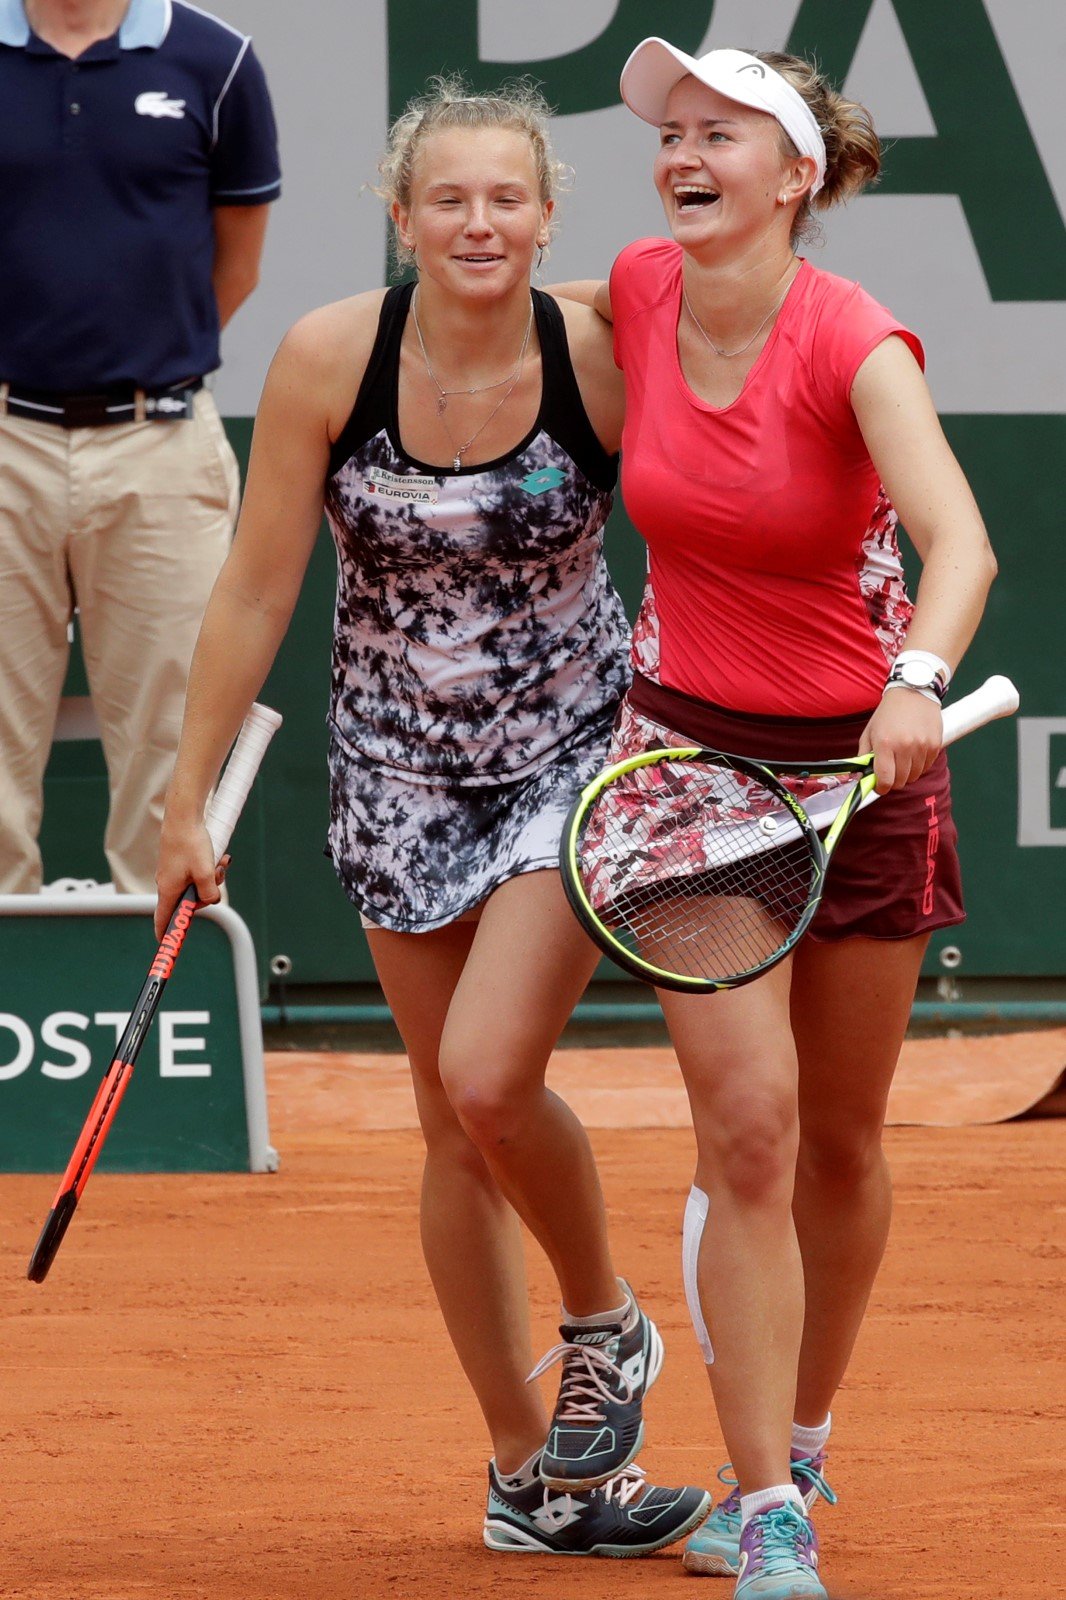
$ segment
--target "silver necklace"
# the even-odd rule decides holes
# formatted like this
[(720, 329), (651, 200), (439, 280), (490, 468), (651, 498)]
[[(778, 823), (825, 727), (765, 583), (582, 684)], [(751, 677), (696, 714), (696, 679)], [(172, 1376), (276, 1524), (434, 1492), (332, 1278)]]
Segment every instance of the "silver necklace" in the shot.
[[(459, 388), (448, 390), (441, 385), (432, 368), (426, 349), (417, 311), (417, 289), (412, 300), (412, 313), (417, 336), (427, 373), (438, 392), (438, 398), (436, 403), (438, 415), (443, 416), (450, 397), (457, 395), (469, 396), (484, 392), (490, 392), (514, 380), (515, 373), (511, 373), (494, 382), (469, 388)], [(529, 318), (516, 372), (520, 370), (528, 342), (533, 316), (533, 309), (531, 300)]]
[(491, 385), (481, 386), (481, 389), (499, 388), (503, 382), (508, 382), (508, 388), (474, 433), (462, 445), (458, 445), (444, 416), (447, 394), (477, 394), (480, 389), (446, 391), (442, 389), (432, 370), (424, 344), (413, 300), (412, 305), (416, 330), (427, 372), (439, 392), (437, 411), (454, 452), (453, 459), (453, 470), (458, 473), (462, 467), (462, 458), (511, 396), (521, 377), (531, 333), (533, 318), (533, 304), (531, 298), (529, 315), (516, 369), (509, 377)]
[(727, 351), (719, 347), (712, 341), (691, 307), (682, 281), (682, 296), (685, 307), (692, 321), (706, 343), (722, 359), (732, 359), (743, 354), (748, 350), (766, 325), (781, 307), (787, 295), (792, 279), (784, 291), (745, 344), (733, 351)]

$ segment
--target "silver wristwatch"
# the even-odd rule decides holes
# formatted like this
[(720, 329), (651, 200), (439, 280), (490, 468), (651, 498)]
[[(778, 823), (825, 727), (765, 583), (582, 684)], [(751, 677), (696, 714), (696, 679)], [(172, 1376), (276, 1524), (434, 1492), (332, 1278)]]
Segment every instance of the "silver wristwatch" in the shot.
[(898, 656), (893, 664), (885, 688), (905, 687), (920, 693), (939, 704), (943, 701), (950, 679), (950, 670), (946, 664), (929, 652), (905, 651)]

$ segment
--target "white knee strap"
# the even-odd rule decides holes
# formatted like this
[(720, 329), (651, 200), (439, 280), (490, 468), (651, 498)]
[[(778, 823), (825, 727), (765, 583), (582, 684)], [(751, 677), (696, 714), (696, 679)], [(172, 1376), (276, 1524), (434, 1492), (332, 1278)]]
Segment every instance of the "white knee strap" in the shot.
[(698, 1260), (702, 1235), (708, 1212), (708, 1195), (694, 1185), (690, 1191), (684, 1212), (682, 1250), (683, 1278), (688, 1309), (700, 1349), (706, 1363), (713, 1364), (714, 1351), (701, 1307), (698, 1282)]

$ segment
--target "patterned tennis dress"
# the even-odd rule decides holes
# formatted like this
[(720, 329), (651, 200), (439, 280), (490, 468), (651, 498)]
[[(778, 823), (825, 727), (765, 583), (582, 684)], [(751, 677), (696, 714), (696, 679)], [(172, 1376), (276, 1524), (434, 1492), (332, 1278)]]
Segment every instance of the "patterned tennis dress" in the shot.
[(628, 624), (604, 562), (602, 532), (612, 500), (618, 460), (603, 451), (584, 410), (569, 355), (562, 315), (551, 297), (532, 291), (544, 373), (540, 411), (529, 434), (507, 456), (458, 472), (417, 461), (403, 450), (397, 425), (400, 343), (414, 287), (390, 289), (383, 302), (376, 342), (351, 417), (332, 451), (325, 509), (338, 551), (338, 587), (332, 664), (329, 853), (348, 896), (369, 922), (398, 932), (426, 932), (455, 921), (515, 875), (556, 865), (562, 821), (578, 789), (602, 767), (616, 707), (628, 683)]

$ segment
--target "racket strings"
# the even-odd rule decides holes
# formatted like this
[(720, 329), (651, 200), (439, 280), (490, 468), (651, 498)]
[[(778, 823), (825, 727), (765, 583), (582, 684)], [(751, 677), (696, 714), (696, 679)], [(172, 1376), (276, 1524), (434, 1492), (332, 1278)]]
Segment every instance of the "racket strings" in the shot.
[(816, 867), (805, 832), (777, 792), (748, 775), (704, 762), (664, 761), (634, 770), (606, 786), (589, 814), (577, 850), (587, 897), (602, 924), (618, 943), (651, 967), (691, 978), (727, 978), (765, 964), (790, 942), (803, 916), (814, 885)]

